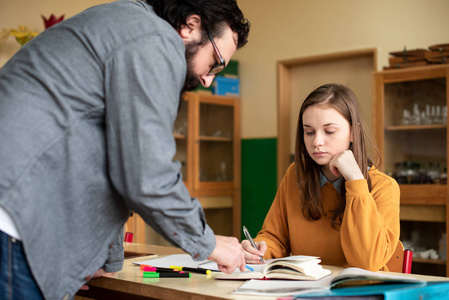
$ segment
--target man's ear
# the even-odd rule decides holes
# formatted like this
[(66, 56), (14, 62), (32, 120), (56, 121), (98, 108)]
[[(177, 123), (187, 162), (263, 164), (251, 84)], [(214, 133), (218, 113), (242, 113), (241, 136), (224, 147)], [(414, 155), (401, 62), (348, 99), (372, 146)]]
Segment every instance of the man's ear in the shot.
[(198, 42), (201, 41), (202, 34), (201, 19), (199, 15), (194, 14), (189, 16), (186, 20), (186, 24), (182, 24), (179, 33), (184, 42), (185, 43), (189, 42), (194, 41)]

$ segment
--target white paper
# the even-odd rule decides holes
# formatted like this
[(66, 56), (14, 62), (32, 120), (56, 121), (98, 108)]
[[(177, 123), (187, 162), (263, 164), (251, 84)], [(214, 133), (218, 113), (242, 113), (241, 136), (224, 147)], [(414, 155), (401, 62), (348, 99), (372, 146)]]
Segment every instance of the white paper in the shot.
[(213, 271), (219, 271), (217, 264), (215, 262), (207, 260), (198, 261), (194, 261), (190, 255), (186, 254), (178, 254), (174, 255), (171, 255), (159, 258), (136, 262), (133, 264), (142, 265), (140, 264), (150, 265), (156, 267), (161, 267), (168, 268), (171, 266), (176, 266), (198, 268), (207, 269)]

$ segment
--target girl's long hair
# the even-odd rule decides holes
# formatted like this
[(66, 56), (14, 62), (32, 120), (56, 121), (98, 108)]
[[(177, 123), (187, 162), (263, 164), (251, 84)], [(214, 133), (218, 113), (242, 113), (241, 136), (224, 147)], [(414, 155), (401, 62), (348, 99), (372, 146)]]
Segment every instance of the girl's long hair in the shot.
[[(295, 157), (295, 168), (298, 186), (301, 198), (301, 205), (304, 216), (307, 220), (319, 220), (324, 214), (319, 177), (320, 179), (321, 166), (316, 163), (309, 155), (305, 146), (304, 139), (303, 116), (305, 110), (309, 107), (316, 105), (337, 110), (349, 123), (352, 129), (353, 135), (353, 141), (350, 146), (356, 160), (365, 178), (367, 179), (369, 188), (371, 191), (371, 181), (368, 172), (368, 167), (379, 165), (380, 161), (379, 151), (366, 132), (362, 120), (360, 107), (357, 99), (352, 90), (345, 86), (338, 84), (327, 84), (317, 88), (306, 98), (301, 107), (299, 114), (297, 127)], [(346, 192), (344, 181), (341, 186), (339, 202), (334, 209), (331, 221), (334, 228), (341, 224), (346, 204), (345, 194)], [(375, 156), (374, 163), (370, 156)]]

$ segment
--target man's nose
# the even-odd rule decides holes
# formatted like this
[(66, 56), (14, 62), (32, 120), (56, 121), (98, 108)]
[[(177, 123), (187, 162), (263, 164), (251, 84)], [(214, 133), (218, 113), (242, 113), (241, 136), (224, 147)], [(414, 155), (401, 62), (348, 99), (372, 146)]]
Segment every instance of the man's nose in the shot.
[(216, 76), (207, 75), (204, 75), (200, 76), (200, 81), (202, 85), (206, 88), (208, 88), (212, 83), (215, 77)]

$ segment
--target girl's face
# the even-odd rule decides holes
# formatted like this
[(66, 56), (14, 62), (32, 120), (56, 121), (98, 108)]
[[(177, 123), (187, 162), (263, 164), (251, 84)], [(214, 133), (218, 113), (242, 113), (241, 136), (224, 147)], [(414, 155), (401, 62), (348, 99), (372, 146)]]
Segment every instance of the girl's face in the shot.
[(349, 149), (350, 144), (353, 140), (351, 127), (349, 123), (338, 111), (333, 108), (318, 105), (314, 105), (309, 107), (304, 111), (303, 116), (304, 142), (308, 153), (313, 160), (319, 165), (326, 167), (334, 156), (343, 152), (344, 151)]

